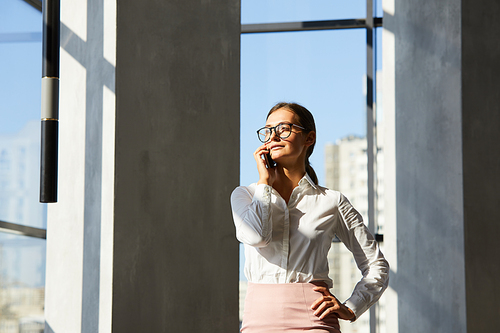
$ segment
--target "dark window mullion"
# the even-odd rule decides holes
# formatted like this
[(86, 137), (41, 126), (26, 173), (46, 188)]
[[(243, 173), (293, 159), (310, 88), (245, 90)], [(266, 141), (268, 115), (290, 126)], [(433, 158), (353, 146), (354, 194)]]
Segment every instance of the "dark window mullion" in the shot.
[(46, 230), (44, 229), (36, 228), (22, 225), (3, 221), (0, 221), (0, 232), (10, 233), (29, 237), (33, 237), (37, 238), (46, 239)]
[[(282, 32), (327, 30), (350, 29), (356, 29), (367, 28), (366, 19), (347, 19), (343, 20), (310, 21), (287, 22), (279, 23), (246, 24), (241, 24), (241, 34), (252, 33), (259, 33)], [(381, 27), (383, 23), (383, 18), (377, 17), (372, 19), (372, 26), (377, 27)]]

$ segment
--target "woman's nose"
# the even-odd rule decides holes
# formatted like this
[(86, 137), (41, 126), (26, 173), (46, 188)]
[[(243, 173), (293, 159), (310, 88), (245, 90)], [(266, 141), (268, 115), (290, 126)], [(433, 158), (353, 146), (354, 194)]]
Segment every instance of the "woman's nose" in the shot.
[(277, 133), (276, 130), (277, 129), (275, 129), (271, 131), (271, 134), (270, 141), (279, 141), (280, 139), (280, 138)]

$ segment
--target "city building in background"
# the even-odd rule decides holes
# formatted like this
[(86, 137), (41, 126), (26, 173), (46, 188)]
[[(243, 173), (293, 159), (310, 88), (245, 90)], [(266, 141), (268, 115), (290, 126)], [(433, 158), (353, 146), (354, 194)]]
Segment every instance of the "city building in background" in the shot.
[(39, 228), (46, 228), (46, 205), (39, 203), (39, 191), (38, 191), (40, 167), (40, 125), (38, 120), (32, 120), (27, 122), (24, 126), (18, 133), (10, 134), (4, 134), (0, 133), (0, 220), (3, 221), (21, 224)]
[[(366, 138), (353, 135), (341, 138), (334, 143), (325, 144), (325, 184), (328, 188), (342, 192), (364, 218), (364, 222), (368, 225), (367, 172), (367, 143)], [(351, 253), (342, 242), (338, 241), (333, 243), (328, 255), (330, 271), (330, 276), (333, 280), (332, 292), (341, 300), (347, 300), (361, 276)], [(341, 321), (342, 332), (349, 333), (370, 332), (370, 322), (369, 313), (365, 313), (353, 324)], [(378, 309), (376, 313), (378, 326), (378, 332), (386, 332), (384, 323), (381, 319), (385, 316), (384, 297), (382, 297), (376, 305)], [(377, 221), (377, 233), (381, 234), (384, 222), (383, 215), (383, 200), (375, 200), (377, 207), (375, 214)], [(383, 147), (382, 140), (378, 140), (377, 167), (383, 167)], [(377, 173), (377, 195), (383, 197), (383, 173)]]
[[(45, 263), (45, 241), (11, 233), (0, 233), (0, 333), (30, 333), (43, 332), (44, 326)], [(38, 203), (39, 157), (40, 126), (39, 121), (32, 120), (27, 122), (18, 133), (10, 134), (0, 134), (0, 221), (19, 224), (42, 229), (46, 229), (46, 205)]]

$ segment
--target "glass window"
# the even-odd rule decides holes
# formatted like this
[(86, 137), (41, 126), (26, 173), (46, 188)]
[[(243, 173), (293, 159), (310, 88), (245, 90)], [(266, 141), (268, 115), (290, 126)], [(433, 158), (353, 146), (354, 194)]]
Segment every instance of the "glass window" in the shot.
[(45, 256), (45, 240), (2, 233), (0, 233), (0, 332), (43, 332), (44, 324)]
[[(315, 117), (317, 129), (317, 140), (315, 151), (310, 160), (318, 175), (320, 184), (343, 192), (362, 214), (368, 224), (368, 190), (366, 122), (366, 29), (361, 29), (344, 30), (243, 34), (241, 38), (241, 143), (240, 184), (245, 185), (258, 181), (258, 175), (253, 158), (253, 153), (259, 144), (255, 131), (264, 125), (268, 110), (279, 101), (297, 102), (308, 108)], [(242, 24), (365, 18), (367, 1), (258, 1), (242, 0)], [(334, 242), (328, 257), (330, 265), (330, 277), (334, 279), (333, 292), (341, 299), (347, 299), (361, 276), (350, 253), (341, 242)], [(370, 332), (370, 316), (367, 312), (354, 324), (341, 323), (343, 332)], [(381, 80), (381, 29), (375, 29), (376, 52), (374, 67)], [(243, 245), (240, 249), (240, 298), (244, 297), (246, 283), (243, 271), (244, 260)], [(374, 15), (379, 17), (383, 15), (381, 0), (375, 0)], [(377, 331), (385, 332), (385, 324), (379, 321)], [(380, 90), (375, 97), (376, 102), (381, 101)], [(376, 313), (379, 319), (384, 317), (385, 313)], [(383, 179), (378, 179), (379, 184), (383, 184)], [(381, 111), (381, 104), (376, 108)], [(376, 306), (383, 309), (383, 304)]]
[(373, 16), (379, 17), (383, 17), (383, 11), (382, 0), (376, 0), (375, 4), (375, 8), (374, 11), (375, 15)]
[[(23, 1), (8, 0), (0, 2), (0, 73), (0, 99), (2, 103), (0, 110), (0, 181), (0, 220), (40, 228), (46, 228), (45, 205), (39, 203), (40, 122), (41, 76), (42, 42), (42, 13)], [(23, 203), (21, 208), (19, 202)]]
[(281, 101), (296, 102), (303, 105), (311, 111), (315, 117), (317, 129), (317, 140), (315, 151), (309, 160), (318, 175), (320, 183), (324, 183), (324, 160), (323, 147), (327, 143), (348, 135), (364, 135), (366, 130), (365, 117), (365, 105), (363, 93), (364, 76), (366, 71), (366, 32), (362, 29), (344, 30), (256, 34), (244, 34), (241, 39), (241, 167), (240, 184), (249, 184), (258, 180), (258, 175), (253, 158), (253, 153), (260, 143), (255, 131), (264, 125), (267, 113), (274, 104)]
[(321, 0), (304, 1), (302, 0), (241, 0), (241, 20), (242, 24), (262, 23), (290, 22), (300, 21), (329, 20), (362, 18), (366, 17), (366, 0), (341, 0), (343, 1)]
[[(42, 41), (42, 13), (25, 2), (14, 0), (0, 1), (0, 79), (0, 99), (2, 103), (0, 110), (0, 221), (46, 229), (46, 204), (39, 204), (40, 114)], [(45, 240), (0, 232), (0, 332), (43, 332), (44, 326)]]
[[(282, 101), (292, 101), (303, 105), (309, 109), (315, 117), (317, 129), (317, 140), (315, 151), (309, 160), (317, 173), (320, 184), (339, 190), (358, 203), (361, 211), (367, 212), (366, 158), (366, 31), (361, 29), (340, 30), (254, 34), (243, 34), (241, 40), (241, 145), (240, 184), (245, 185), (258, 181), (258, 174), (252, 154), (260, 144), (255, 131), (264, 125), (268, 110), (276, 103)], [(352, 262), (352, 256), (342, 243), (333, 243), (329, 256), (331, 267), (330, 277), (334, 279), (334, 289), (340, 298), (347, 299), (360, 277), (360, 273)], [(348, 325), (343, 331), (369, 332), (369, 315), (365, 314), (357, 323)], [(242, 245), (240, 251), (241, 269), (240, 278), (241, 297), (244, 297), (245, 279), (243, 272), (244, 258)], [(326, 148), (333, 145), (338, 148), (331, 150)], [(331, 174), (327, 174), (327, 170), (334, 170)]]

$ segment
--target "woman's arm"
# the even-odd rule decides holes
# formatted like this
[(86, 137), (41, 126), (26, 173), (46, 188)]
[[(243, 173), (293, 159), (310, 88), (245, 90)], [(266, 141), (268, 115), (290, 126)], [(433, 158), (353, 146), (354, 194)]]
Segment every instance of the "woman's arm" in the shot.
[(268, 245), (272, 237), (271, 200), (271, 194), (272, 188), (268, 185), (260, 184), (255, 186), (255, 192), (252, 194), (247, 187), (239, 187), (234, 190), (231, 196), (231, 203), (234, 223), (236, 228), (236, 237), (242, 243), (256, 247), (264, 247)]
[(353, 311), (357, 318), (378, 300), (388, 285), (389, 277), (389, 265), (379, 248), (378, 244), (363, 222), (361, 215), (355, 210), (347, 199), (341, 193), (339, 201), (339, 216), (336, 227), (336, 233), (338, 237), (352, 253), (358, 267), (361, 272), (363, 277), (356, 285), (351, 296), (345, 303)]
[(271, 240), (272, 236), (271, 205), (270, 206), (272, 187), (273, 183), (276, 178), (276, 168), (268, 168), (262, 156), (270, 152), (265, 144), (258, 147), (254, 154), (254, 158), (256, 162), (259, 175), (259, 180), (255, 188), (254, 193), (251, 193), (247, 187), (239, 187), (234, 190), (231, 196), (231, 203), (233, 215), (233, 219), (236, 227), (236, 236), (239, 241), (245, 244), (256, 247), (264, 247), (268, 245)]

